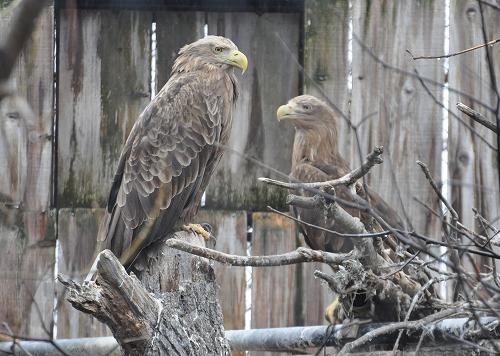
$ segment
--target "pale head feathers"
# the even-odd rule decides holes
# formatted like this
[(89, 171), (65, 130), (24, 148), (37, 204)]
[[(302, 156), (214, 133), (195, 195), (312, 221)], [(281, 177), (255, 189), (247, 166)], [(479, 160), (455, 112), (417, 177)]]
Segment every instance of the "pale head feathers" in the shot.
[(192, 43), (188, 44), (181, 48), (172, 68), (172, 74), (200, 70), (213, 70), (220, 69), (232, 71), (233, 66), (227, 59), (230, 53), (238, 49), (236, 45), (230, 40), (224, 37), (218, 36), (207, 36)]
[(282, 105), (278, 110), (277, 115), (279, 120), (293, 125), (296, 129), (296, 133), (294, 142), (292, 167), (300, 162), (305, 160), (313, 162), (318, 161), (323, 163), (327, 163), (336, 159), (339, 155), (338, 150), (337, 129), (336, 116), (334, 112), (326, 103), (311, 95), (303, 95), (290, 99), (286, 105)]

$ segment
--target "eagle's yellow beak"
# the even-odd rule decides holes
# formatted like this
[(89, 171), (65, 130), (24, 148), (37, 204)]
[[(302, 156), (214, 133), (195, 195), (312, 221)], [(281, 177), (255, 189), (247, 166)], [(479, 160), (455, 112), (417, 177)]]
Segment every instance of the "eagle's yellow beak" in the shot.
[(277, 111), (277, 118), (279, 121), (283, 119), (286, 115), (290, 114), (293, 111), (290, 105), (283, 105), (279, 107)]
[(229, 61), (235, 66), (241, 69), (243, 74), (245, 72), (248, 66), (248, 61), (246, 55), (241, 52), (237, 50), (233, 50), (230, 54), (228, 58)]

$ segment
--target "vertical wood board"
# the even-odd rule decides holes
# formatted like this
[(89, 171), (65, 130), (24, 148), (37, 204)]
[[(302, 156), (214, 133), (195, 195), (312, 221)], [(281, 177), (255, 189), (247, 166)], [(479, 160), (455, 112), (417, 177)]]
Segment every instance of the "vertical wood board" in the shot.
[[(0, 201), (0, 252), (0, 322), (5, 322), (15, 334), (33, 337), (48, 337), (51, 329), (54, 288), (53, 271), (54, 266), (55, 222), (50, 206), (52, 157), (53, 89), (53, 43), (54, 9), (51, 2), (41, 13), (33, 31), (18, 59), (10, 80), (16, 95), (4, 99), (0, 104)], [(12, 23), (12, 7), (0, 10), (0, 44), (4, 41)]]
[(189, 11), (190, 12), (168, 11), (158, 11), (154, 13), (154, 18), (156, 22), (156, 38), (157, 44), (156, 71), (156, 83), (157, 93), (164, 86), (170, 76), (171, 69), (181, 47), (198, 39), (203, 37), (205, 20), (203, 12)]
[[(94, 259), (94, 255), (99, 227), (105, 212), (104, 209), (97, 209), (80, 208), (76, 209), (59, 209), (58, 214), (58, 238), (59, 242), (58, 261), (58, 272), (76, 281), (83, 281), (89, 271)], [(58, 338), (98, 337), (112, 335), (106, 325), (92, 317), (73, 308), (66, 300), (63, 286), (59, 285), (57, 289), (57, 322)]]
[[(450, 114), (449, 119), (449, 174), (452, 204), (459, 214), (462, 222), (467, 226), (482, 234), (486, 233), (475, 219), (472, 208), (476, 208), (484, 217), (500, 229), (500, 189), (498, 185), (498, 168), (495, 150), (483, 142), (480, 137), (496, 148), (496, 138), (493, 132), (474, 122), (456, 109), (456, 103), (461, 102), (484, 114), (494, 123), (494, 113), (477, 102), (463, 95), (450, 92), (449, 101), (450, 110), (474, 129), (474, 133)], [(497, 103), (490, 76), (486, 58), (486, 50), (482, 49), (449, 58), (449, 85), (474, 98), (490, 107), (496, 107)], [(450, 52), (454, 52), (484, 43), (480, 10), (477, 1), (458, 0), (450, 2)], [(499, 12), (484, 5), (485, 25), (488, 41), (500, 37), (500, 22)], [(500, 46), (489, 47), (495, 69), (497, 86), (500, 85)], [(478, 266), (487, 263), (484, 259), (477, 258)], [(488, 230), (489, 237), (493, 233)]]
[[(261, 176), (285, 177), (289, 174), (291, 151), (293, 144), (293, 129), (287, 125), (280, 125), (276, 119), (276, 111), (279, 106), (298, 94), (299, 86), (299, 69), (295, 63), (299, 50), (300, 15), (296, 14), (265, 13), (259, 16), (253, 13), (208, 13), (208, 33), (222, 35), (231, 39), (248, 58), (250, 64), (245, 75), (237, 74), (240, 85), (240, 94), (233, 117), (233, 124), (230, 141), (218, 168), (207, 189), (206, 206), (210, 208), (264, 210), (267, 205), (283, 206), (286, 192), (260, 183), (256, 179)], [(246, 159), (234, 151), (240, 152), (271, 168), (266, 168), (253, 161)], [(276, 170), (283, 174), (277, 175), (271, 171)]]
[(116, 168), (121, 150), (135, 121), (150, 100), (150, 38), (152, 13), (144, 11), (101, 11), (66, 9), (61, 11), (60, 26), (59, 60), (58, 171), (57, 203), (59, 207), (98, 207), (104, 205)]
[[(285, 266), (252, 268), (252, 291), (251, 328), (287, 327), (296, 325), (296, 320), (301, 311), (296, 309), (296, 294), (299, 293), (297, 280), (301, 277), (296, 265)], [(253, 230), (251, 255), (268, 255), (285, 253), (295, 250), (297, 246), (295, 225), (292, 221), (276, 214), (270, 213), (253, 213)], [(265, 352), (251, 352), (251, 356), (271, 356), (277, 353)]]
[[(394, 67), (411, 72), (416, 68), (420, 75), (444, 83), (443, 66), (437, 61), (413, 61), (406, 51), (410, 50), (414, 55), (442, 53), (444, 44), (444, 1), (413, 1), (407, 0), (394, 2), (378, 0), (354, 2), (353, 15), (352, 107), (352, 120), (355, 125), (363, 121), (359, 128), (362, 159), (376, 146), (384, 145), (384, 163), (373, 168), (367, 181), (417, 231), (430, 236), (439, 236), (440, 222), (414, 199), (418, 198), (433, 209), (438, 208), (438, 199), (415, 161), (419, 160), (427, 164), (434, 178), (440, 177), (442, 141), (441, 137), (442, 121), (442, 108), (435, 103), (417, 79), (384, 67), (371, 56), (369, 50), (380, 60)], [(442, 103), (442, 88), (435, 86), (429, 86), (431, 94)], [(359, 154), (356, 146), (350, 160), (354, 166), (360, 165)]]
[[(317, 0), (306, 0), (305, 4), (304, 35), (304, 92), (327, 102), (345, 115), (349, 116), (349, 108), (350, 94), (348, 84), (349, 69), (348, 56), (348, 44), (349, 2), (345, 0), (339, 1)], [(337, 123), (339, 134), (339, 142), (338, 146), (341, 154), (345, 157), (350, 157), (355, 143), (353, 135), (346, 120), (337, 111)]]
[[(348, 25), (351, 14), (348, 1), (306, 0), (304, 12), (304, 93), (317, 97), (326, 102), (335, 109), (337, 114), (336, 119), (338, 130), (338, 146), (341, 156), (348, 158), (352, 157), (356, 143), (354, 135), (347, 121), (350, 117), (350, 104), (351, 96), (348, 80), (350, 68), (348, 60)], [(304, 307), (302, 315), (304, 325), (316, 325), (324, 323), (324, 314), (326, 307), (335, 299), (332, 291), (313, 277), (314, 271), (318, 269), (330, 274), (331, 270), (327, 265), (307, 263), (297, 266), (302, 272), (303, 290), (301, 303)]]
[[(224, 328), (227, 330), (245, 329), (245, 292), (247, 287), (244, 267), (233, 267), (225, 265), (216, 262), (214, 266), (217, 282), (220, 286), (219, 295), (219, 300), (222, 308), (224, 319)], [(208, 210), (203, 209), (198, 214), (195, 222), (208, 223), (213, 227), (213, 233), (216, 238), (216, 242), (215, 249), (225, 253), (243, 256), (246, 256), (247, 236), (247, 219), (246, 212), (242, 211), (233, 212)]]
[[(335, 295), (328, 286), (319, 279), (314, 277), (314, 271), (319, 270), (331, 274), (335, 272), (327, 265), (320, 263), (305, 263), (297, 265), (297, 290), (295, 303), (296, 307), (296, 315), (295, 320), (297, 325), (311, 326), (322, 325), (326, 323), (325, 316), (325, 311), (329, 304), (333, 302)], [(302, 235), (299, 235), (300, 239), (300, 246), (307, 247)]]

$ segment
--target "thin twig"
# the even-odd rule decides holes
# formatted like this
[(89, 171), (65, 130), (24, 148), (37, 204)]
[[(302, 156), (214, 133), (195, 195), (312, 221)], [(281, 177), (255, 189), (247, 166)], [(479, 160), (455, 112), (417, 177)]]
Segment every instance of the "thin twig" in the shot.
[(490, 7), (495, 10), (500, 11), (500, 6), (484, 0), (479, 0), (477, 1), (485, 5)]
[[(434, 102), (439, 106), (448, 112), (450, 116), (454, 118), (461, 124), (465, 127), (476, 137), (485, 144), (492, 150), (496, 151), (496, 147), (495, 147), (484, 138), (483, 135), (476, 130), (470, 125), (466, 122), (458, 115), (447, 107), (441, 102), (438, 99), (431, 91), (424, 81), (420, 79), (418, 70), (415, 67), (414, 71), (416, 74), (418, 79), (425, 91)], [(494, 112), (494, 109), (487, 107), (490, 111)], [(448, 88), (449, 92), (451, 90)], [(468, 98), (471, 100), (473, 99)]]
[(486, 354), (498, 354), (498, 351), (492, 350), (470, 341), (463, 338), (456, 337), (456, 336), (450, 333), (444, 332), (447, 338), (450, 338), (458, 342), (460, 342), (473, 347), (476, 349), (486, 352), (488, 353)]
[[(410, 306), (406, 314), (404, 321), (406, 322), (408, 321), (413, 310), (418, 300), (425, 290), (427, 290), (430, 286), (436, 282), (436, 278), (431, 278), (424, 286), (419, 289), (412, 299)], [(401, 337), (403, 333), (403, 330), (400, 330), (397, 338), (393, 348), (393, 352), (395, 352), (398, 348)]]
[(417, 257), (421, 252), (422, 251), (417, 251), (417, 253), (416, 253), (407, 260), (400, 266), (394, 271), (386, 275), (379, 277), (382, 279), (386, 279), (392, 276), (401, 271)]
[(379, 146), (374, 148), (372, 152), (367, 156), (365, 161), (361, 166), (354, 170), (339, 178), (322, 182), (314, 182), (288, 183), (262, 177), (258, 178), (259, 181), (289, 189), (314, 188), (327, 187), (325, 186), (333, 187), (341, 185), (351, 185), (368, 173), (371, 168), (375, 165), (383, 162), (381, 156), (383, 152), (383, 146)]
[(285, 217), (298, 223), (323, 231), (327, 232), (339, 237), (346, 238), (369, 238), (380, 237), (385, 236), (391, 232), (385, 231), (375, 233), (361, 234), (354, 234), (342, 233), (309, 223), (279, 211), (269, 206), (266, 207), (272, 212)]
[(443, 55), (433, 56), (421, 56), (415, 57), (408, 49), (407, 51), (412, 57), (413, 60), (428, 59), (435, 59), (448, 58), (459, 55), (479, 49), (489, 45), (493, 45), (496, 43), (500, 42), (500, 38), (498, 38), (483, 44), (472, 47), (467, 49), (452, 53)]
[(395, 323), (381, 327), (367, 333), (355, 340), (344, 345), (337, 355), (344, 355), (348, 353), (379, 336), (391, 333), (402, 329), (407, 330), (417, 330), (430, 326), (428, 325), (451, 316), (454, 314), (460, 313), (467, 304), (464, 304), (450, 309), (447, 309), (415, 321), (406, 321)]
[(336, 265), (342, 264), (342, 262), (359, 257), (359, 253), (356, 249), (348, 253), (332, 253), (300, 247), (292, 252), (278, 255), (258, 256), (241, 256), (228, 254), (207, 248), (195, 245), (176, 239), (170, 239), (165, 242), (168, 247), (183, 251), (195, 255), (233, 266), (241, 266), (264, 267), (281, 266), (309, 262), (318, 262)]
[(499, 233), (498, 232), (498, 230), (486, 219), (481, 215), (477, 209), (473, 208), (472, 209), (474, 213), (474, 217), (477, 219), (489, 228), (495, 234)]
[(458, 214), (443, 195), (433, 179), (429, 170), (426, 164), (420, 161), (415, 162), (420, 166), (430, 184), (434, 190), (436, 194), (450, 212), (453, 220), (458, 221)]
[(410, 232), (410, 235), (420, 239), (426, 242), (426, 244), (437, 245), (447, 247), (456, 250), (470, 253), (496, 259), (500, 259), (500, 255), (494, 252), (486, 252), (488, 251), (470, 249), (462, 245), (452, 244), (446, 242), (438, 241), (415, 232)]
[(499, 131), (495, 124), (494, 124), (487, 119), (484, 115), (475, 110), (460, 102), (456, 104), (458, 110), (462, 112), (468, 116), (475, 121), (484, 126), (490, 130), (498, 134)]

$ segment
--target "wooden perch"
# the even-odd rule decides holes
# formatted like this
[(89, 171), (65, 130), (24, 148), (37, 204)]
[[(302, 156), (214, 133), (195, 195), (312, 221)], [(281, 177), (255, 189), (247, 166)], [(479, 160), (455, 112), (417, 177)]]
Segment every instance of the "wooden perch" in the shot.
[(265, 267), (281, 266), (309, 262), (320, 262), (335, 265), (341, 264), (344, 261), (358, 257), (358, 251), (354, 250), (348, 253), (332, 253), (300, 247), (295, 251), (279, 255), (259, 256), (242, 256), (232, 255), (187, 243), (176, 239), (171, 239), (166, 242), (167, 246), (199, 256), (207, 258), (215, 261), (233, 266), (242, 266)]
[[(224, 336), (222, 312), (218, 302), (217, 289), (213, 270), (207, 260), (172, 249), (163, 243), (157, 243), (145, 252), (139, 264), (141, 268), (137, 278), (133, 273), (129, 276), (116, 257), (107, 249), (97, 256), (97, 273), (96, 280), (79, 284), (59, 275), (60, 282), (67, 287), (67, 299), (76, 309), (93, 316), (108, 325), (126, 355), (190, 355), (207, 354), (230, 355), (229, 345)], [(177, 239), (200, 244), (200, 238), (184, 231), (171, 235)]]
[[(340, 205), (335, 202), (332, 202), (327, 205), (324, 199), (318, 196), (309, 197), (305, 197), (293, 195), (288, 195), (287, 199), (287, 203), (293, 206), (298, 206), (309, 209), (314, 208), (323, 207), (328, 214), (327, 219), (334, 221), (337, 229), (341, 229), (343, 231), (347, 231), (352, 234), (369, 235), (360, 219), (352, 216), (343, 209)], [(380, 257), (375, 250), (372, 238), (365, 238), (353, 239), (353, 244), (355, 245), (356, 249), (360, 251), (362, 263), (367, 267), (377, 271), (387, 263)]]
[(381, 155), (383, 154), (383, 146), (379, 146), (374, 148), (372, 152), (368, 155), (362, 165), (343, 176), (339, 178), (322, 182), (308, 182), (288, 183), (262, 177), (258, 179), (259, 181), (273, 185), (289, 189), (313, 188), (328, 187), (333, 187), (341, 185), (351, 185), (368, 173), (373, 166), (383, 162)]

